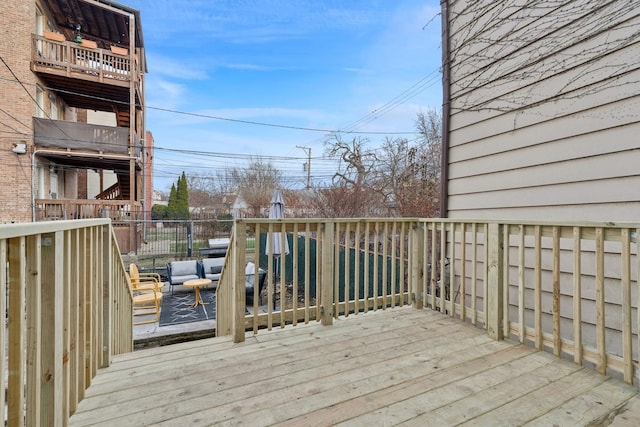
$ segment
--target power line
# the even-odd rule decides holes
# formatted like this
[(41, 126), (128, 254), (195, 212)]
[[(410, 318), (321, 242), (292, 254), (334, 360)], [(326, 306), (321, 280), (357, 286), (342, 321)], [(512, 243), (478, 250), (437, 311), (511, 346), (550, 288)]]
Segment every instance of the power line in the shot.
[[(148, 106), (145, 108), (150, 109), (195, 117), (205, 118), (239, 123), (287, 129), (307, 131), (327, 133), (343, 133), (339, 130), (303, 127), (270, 123), (260, 122), (247, 120), (226, 118), (222, 117), (198, 113), (187, 112), (176, 110), (157, 107), (150, 107)], [(349, 133), (370, 134), (399, 134), (414, 134), (416, 131), (391, 132), (371, 131), (367, 132), (363, 131), (351, 132)]]
[[(316, 128), (281, 124), (231, 118), (158, 107), (150, 106), (144, 107), (147, 109), (195, 117), (261, 126), (295, 130), (333, 134), (345, 133), (360, 134), (383, 135), (404, 135), (415, 134), (415, 131), (370, 131), (348, 130), (355, 125), (366, 120), (366, 122), (358, 127), (359, 129), (365, 124), (369, 123), (390, 111), (405, 101), (417, 95), (429, 87), (430, 85), (417, 86), (423, 81), (438, 70), (434, 70), (426, 77), (422, 79), (385, 104), (381, 107), (355, 121), (344, 129), (334, 129)], [(85, 97), (85, 98), (125, 105), (130, 103), (113, 99), (45, 86), (45, 89), (65, 94)], [(137, 108), (142, 105), (136, 104)], [(415, 86), (415, 90), (411, 91)]]
[[(8, 124), (1, 121), (0, 120), (0, 125), (4, 126), (13, 131), (12, 133), (23, 136), (28, 137), (29, 137), (29, 134), (22, 132), (13, 127)], [(7, 133), (9, 133), (8, 131)]]
[[(15, 80), (22, 88), (25, 92), (38, 108), (56, 128), (66, 136), (71, 138), (65, 131), (58, 126), (55, 122), (47, 113), (43, 108), (31, 94), (26, 87), (24, 83), (20, 80), (12, 69), (7, 63), (1, 55), (0, 60), (5, 66)], [(16, 119), (15, 120), (22, 124), (21, 122)]]
[(18, 123), (28, 129), (30, 129), (28, 125), (25, 124), (15, 117), (3, 109), (0, 108), (0, 112), (4, 113), (4, 114)]
[(362, 133), (357, 131), (357, 130), (396, 108), (404, 102), (416, 96), (437, 82), (439, 77), (437, 68), (423, 78), (389, 101), (382, 106), (352, 123), (342, 130), (342, 133)]

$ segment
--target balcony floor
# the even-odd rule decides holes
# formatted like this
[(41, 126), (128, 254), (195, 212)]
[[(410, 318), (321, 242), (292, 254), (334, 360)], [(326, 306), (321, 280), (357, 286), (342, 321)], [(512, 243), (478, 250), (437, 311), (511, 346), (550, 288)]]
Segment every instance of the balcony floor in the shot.
[(325, 426), (338, 424), (371, 426), (384, 425), (520, 425), (528, 423), (547, 426), (610, 425), (640, 425), (640, 399), (636, 388), (548, 354), (510, 341), (493, 342), (484, 331), (432, 311), (397, 308), (335, 320), (331, 328), (313, 324), (247, 335), (245, 343), (234, 344), (228, 337), (204, 339), (142, 350), (116, 357), (110, 367), (99, 371), (69, 425), (191, 425), (274, 425)]

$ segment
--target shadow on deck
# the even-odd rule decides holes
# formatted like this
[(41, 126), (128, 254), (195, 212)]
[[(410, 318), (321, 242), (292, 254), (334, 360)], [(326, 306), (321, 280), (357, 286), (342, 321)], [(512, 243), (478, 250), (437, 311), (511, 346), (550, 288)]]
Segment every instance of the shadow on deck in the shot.
[(482, 330), (430, 310), (396, 308), (337, 319), (332, 326), (324, 327), (317, 323), (249, 334), (245, 342), (234, 344), (229, 337), (205, 339), (143, 350), (114, 357), (111, 366), (99, 371), (70, 421), (70, 425), (229, 425), (233, 424), (326, 426), (343, 423), (349, 425), (524, 425), (639, 425), (640, 405), (636, 387), (512, 341), (494, 341)]

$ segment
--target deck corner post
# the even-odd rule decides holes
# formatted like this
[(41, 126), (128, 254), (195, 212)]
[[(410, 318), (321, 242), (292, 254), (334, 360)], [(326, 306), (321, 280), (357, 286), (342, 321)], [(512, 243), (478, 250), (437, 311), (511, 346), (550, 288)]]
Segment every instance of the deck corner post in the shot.
[(504, 339), (503, 328), (502, 324), (507, 320), (502, 318), (504, 301), (503, 300), (503, 263), (502, 263), (504, 252), (503, 241), (504, 226), (493, 222), (488, 225), (488, 257), (486, 261), (487, 275), (487, 332), (490, 337), (495, 340), (500, 340)]
[(334, 308), (333, 280), (334, 274), (333, 275), (334, 243), (334, 223), (330, 222), (326, 222), (321, 226), (322, 248), (321, 279), (321, 323), (325, 326), (329, 326), (333, 324)]
[[(112, 324), (114, 315), (111, 302), (114, 298), (114, 290), (112, 285), (113, 279), (111, 272), (111, 266), (115, 261), (113, 257), (111, 234), (112, 233), (111, 224), (106, 224), (99, 227), (102, 232), (100, 237), (101, 245), (101, 256), (104, 262), (101, 264), (102, 268), (101, 275), (103, 292), (102, 296), (103, 312), (103, 318), (102, 345), (101, 368), (108, 367), (111, 363), (111, 357), (113, 353), (112, 346), (111, 337), (113, 333)], [(65, 240), (65, 250), (68, 246), (68, 252), (64, 252), (67, 258), (71, 257), (71, 250), (69, 241), (70, 237), (70, 232)], [(71, 275), (70, 271), (65, 271), (65, 296), (70, 292), (66, 287), (69, 286), (70, 280), (66, 280)], [(65, 259), (65, 267), (70, 260), (70, 259)]]
[(410, 272), (409, 295), (414, 295), (415, 296), (410, 302), (415, 309), (422, 309), (424, 305), (425, 294), (424, 290), (421, 286), (423, 276), (428, 273), (422, 267), (427, 265), (423, 258), (425, 252), (424, 249), (424, 235), (426, 232), (425, 228), (418, 223), (413, 223), (411, 234), (410, 257)]
[(242, 221), (237, 221), (234, 228), (235, 235), (235, 239), (233, 243), (234, 261), (233, 266), (235, 274), (232, 275), (232, 302), (233, 312), (232, 321), (233, 341), (237, 343), (245, 341), (245, 307), (246, 303), (245, 288), (245, 272), (246, 250), (246, 224)]

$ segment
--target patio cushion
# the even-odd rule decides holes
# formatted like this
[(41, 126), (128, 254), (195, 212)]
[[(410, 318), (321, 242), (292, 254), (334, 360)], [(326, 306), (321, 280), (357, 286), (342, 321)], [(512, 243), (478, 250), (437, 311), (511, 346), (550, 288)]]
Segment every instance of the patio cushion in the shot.
[(167, 264), (167, 270), (169, 283), (171, 287), (172, 293), (174, 285), (182, 284), (189, 280), (202, 278), (199, 274), (197, 260), (189, 260), (187, 261), (174, 261)]
[(179, 261), (171, 262), (171, 272), (172, 276), (197, 275), (197, 261), (193, 260), (191, 261)]
[(220, 280), (221, 274), (222, 269), (225, 261), (225, 257), (220, 257), (216, 258), (206, 258), (199, 261), (200, 267), (200, 273), (201, 277), (206, 278), (211, 280), (214, 284)]
[[(255, 278), (256, 272), (256, 267), (254, 263), (250, 262), (246, 264), (245, 273), (245, 284), (246, 296), (247, 300), (252, 300), (254, 295)], [(264, 287), (266, 276), (266, 271), (261, 268), (258, 268), (258, 295), (260, 295)]]

